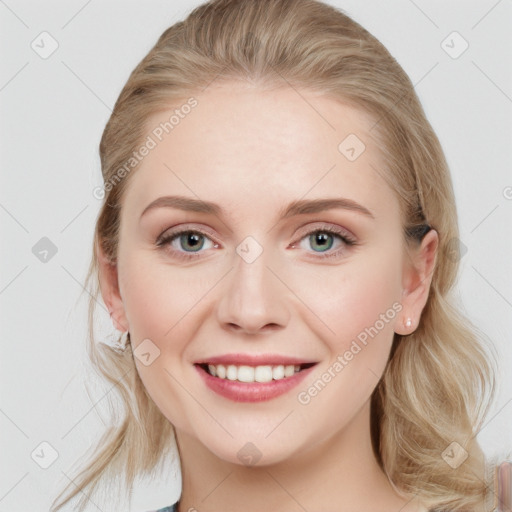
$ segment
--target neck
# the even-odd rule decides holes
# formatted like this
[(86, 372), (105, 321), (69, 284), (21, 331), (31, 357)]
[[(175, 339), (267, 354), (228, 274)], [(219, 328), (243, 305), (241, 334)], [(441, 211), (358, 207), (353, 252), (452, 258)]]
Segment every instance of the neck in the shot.
[(207, 512), (234, 511), (255, 512), (265, 510), (278, 510), (282, 512), (296, 512), (302, 510), (334, 510), (356, 512), (399, 510), (410, 512), (416, 510), (409, 501), (396, 493), (378, 464), (372, 450), (369, 425), (370, 406), (368, 401), (349, 425), (334, 436), (315, 444), (313, 448), (299, 451), (291, 457), (278, 463), (265, 466), (246, 466), (221, 460), (194, 437), (183, 431), (176, 429), (176, 438), (181, 460), (182, 490), (178, 512), (194, 511)]

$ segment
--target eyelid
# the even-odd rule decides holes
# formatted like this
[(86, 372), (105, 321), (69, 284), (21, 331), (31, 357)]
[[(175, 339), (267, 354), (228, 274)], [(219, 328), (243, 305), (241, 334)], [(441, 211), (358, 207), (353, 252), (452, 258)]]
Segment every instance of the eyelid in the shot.
[(201, 234), (208, 235), (217, 244), (221, 243), (217, 241), (215, 233), (207, 227), (197, 224), (186, 224), (184, 225), (180, 225), (169, 227), (158, 236), (156, 243), (160, 241), (165, 237), (174, 236), (183, 232), (192, 231), (197, 232)]
[[(315, 231), (324, 229), (344, 236), (348, 239), (355, 242), (356, 238), (348, 229), (323, 221), (312, 222), (314, 223), (309, 222), (296, 231), (294, 244), (301, 240), (305, 236)], [(195, 231), (210, 236), (216, 244), (221, 244), (216, 238), (215, 233), (209, 228), (202, 225), (192, 223), (188, 224), (168, 227), (157, 239), (157, 243), (165, 237), (172, 236), (187, 231)], [(176, 231), (172, 231), (174, 227), (176, 227)]]
[(312, 233), (312, 232), (325, 230), (331, 233), (337, 234), (346, 238), (354, 243), (357, 241), (356, 237), (347, 229), (341, 226), (330, 223), (324, 221), (312, 222), (314, 223), (309, 222), (306, 226), (301, 227), (298, 231), (297, 237), (299, 237), (298, 242), (305, 236)]

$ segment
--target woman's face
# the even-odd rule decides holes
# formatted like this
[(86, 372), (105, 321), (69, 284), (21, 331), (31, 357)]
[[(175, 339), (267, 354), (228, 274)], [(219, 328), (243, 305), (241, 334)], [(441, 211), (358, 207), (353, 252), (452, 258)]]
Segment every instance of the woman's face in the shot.
[[(377, 144), (369, 131), (375, 121), (362, 112), (314, 93), (290, 88), (268, 91), (226, 82), (195, 96), (196, 106), (182, 109), (177, 105), (151, 118), (146, 141), (149, 150), (132, 177), (122, 205), (117, 274), (120, 294), (117, 320), (129, 330), (138, 372), (152, 399), (176, 429), (196, 439), (222, 459), (240, 464), (251, 451), (261, 464), (277, 462), (309, 449), (343, 430), (363, 409), (385, 368), (395, 331), (405, 334), (404, 319), (410, 315), (416, 325), (422, 306), (409, 288), (414, 284), (404, 243), (397, 199), (379, 173), (383, 166)], [(164, 125), (178, 108), (180, 121)], [(158, 199), (168, 196), (182, 196), (181, 200)], [(216, 376), (206, 373), (208, 362)]]

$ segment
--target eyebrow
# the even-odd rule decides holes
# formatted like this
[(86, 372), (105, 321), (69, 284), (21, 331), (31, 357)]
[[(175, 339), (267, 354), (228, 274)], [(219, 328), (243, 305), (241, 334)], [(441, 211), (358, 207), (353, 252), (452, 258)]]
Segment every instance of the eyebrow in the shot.
[[(348, 198), (321, 198), (310, 200), (299, 200), (293, 201), (286, 207), (281, 209), (279, 214), (281, 219), (286, 219), (298, 215), (319, 213), (326, 210), (335, 209), (344, 209), (354, 211), (362, 214), (373, 219), (375, 218), (371, 211), (362, 205)], [(157, 208), (166, 207), (178, 209), (186, 211), (223, 216), (224, 212), (222, 208), (217, 204), (212, 202), (196, 199), (184, 196), (175, 196), (163, 196), (156, 199), (147, 206), (141, 214), (141, 218), (149, 211)]]

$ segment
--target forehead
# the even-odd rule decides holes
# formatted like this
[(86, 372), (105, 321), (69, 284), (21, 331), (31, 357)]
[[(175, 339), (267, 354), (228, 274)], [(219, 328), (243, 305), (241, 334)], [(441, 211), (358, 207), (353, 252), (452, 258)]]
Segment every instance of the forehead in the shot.
[(151, 140), (151, 148), (132, 175), (124, 203), (138, 216), (149, 202), (165, 194), (179, 194), (222, 203), (239, 207), (257, 204), (275, 209), (289, 202), (306, 196), (312, 198), (339, 195), (370, 204), (384, 200), (388, 203), (393, 200), (392, 192), (382, 178), (383, 165), (377, 141), (370, 130), (376, 120), (362, 110), (328, 97), (318, 92), (290, 87), (268, 90), (240, 83), (227, 83), (208, 87), (205, 91), (193, 94), (194, 108), (182, 108), (188, 101), (173, 102), (168, 109), (150, 117), (146, 127), (146, 141)]

